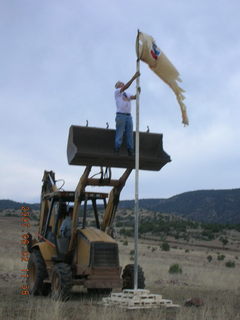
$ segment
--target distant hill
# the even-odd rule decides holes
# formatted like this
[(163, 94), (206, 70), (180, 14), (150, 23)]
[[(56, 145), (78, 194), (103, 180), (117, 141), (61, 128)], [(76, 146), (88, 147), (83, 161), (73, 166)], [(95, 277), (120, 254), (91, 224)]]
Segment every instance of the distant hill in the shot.
[[(139, 202), (139, 207), (145, 209), (158, 212), (169, 213), (180, 215), (192, 220), (213, 223), (219, 223), (240, 224), (240, 189), (228, 189), (226, 190), (204, 190), (188, 192), (177, 195), (167, 199), (141, 199)], [(129, 201), (121, 201), (120, 206), (122, 208), (133, 208), (135, 202), (131, 200)]]
[[(187, 218), (196, 221), (211, 223), (232, 224), (240, 224), (240, 189), (229, 189), (225, 190), (203, 190), (187, 192), (177, 195), (167, 199), (142, 199), (138, 202), (140, 208), (156, 212), (169, 213)], [(40, 205), (36, 204), (22, 203), (9, 200), (0, 200), (0, 210), (9, 209), (19, 209), (23, 206), (28, 206), (35, 210), (39, 210)], [(132, 209), (134, 206), (134, 200), (124, 200), (119, 203), (119, 208), (125, 208)]]
[(22, 206), (28, 207), (34, 210), (39, 210), (40, 208), (40, 204), (36, 203), (34, 204), (22, 202), (17, 202), (10, 200), (0, 200), (0, 210), (10, 209), (14, 209), (16, 210), (21, 209)]

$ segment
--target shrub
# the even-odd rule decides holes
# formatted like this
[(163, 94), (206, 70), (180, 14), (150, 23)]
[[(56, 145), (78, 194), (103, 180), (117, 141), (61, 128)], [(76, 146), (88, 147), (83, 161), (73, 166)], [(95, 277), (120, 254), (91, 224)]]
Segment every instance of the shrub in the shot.
[(153, 252), (156, 251), (156, 248), (154, 247), (153, 246), (151, 251)]
[(122, 235), (128, 237), (132, 237), (134, 233), (133, 230), (133, 228), (127, 228), (129, 229), (123, 228), (122, 227), (119, 231), (120, 235)]
[(10, 212), (8, 212), (3, 216), (8, 217), (19, 217), (19, 214)]
[(183, 234), (183, 238), (185, 241), (189, 241), (190, 239), (190, 235), (187, 233), (185, 233)]
[(121, 222), (116, 222), (116, 227), (122, 227), (124, 224)]
[(222, 242), (223, 246), (224, 246), (228, 244), (228, 239), (226, 238), (220, 237), (219, 241), (220, 240)]
[(201, 234), (204, 240), (213, 240), (215, 237), (212, 231), (208, 230), (203, 230)]
[(180, 274), (182, 273), (182, 269), (180, 265), (178, 264), (173, 264), (169, 267), (169, 271), (167, 271), (171, 274)]
[(38, 221), (39, 219), (37, 215), (32, 214), (31, 216), (31, 220)]
[(185, 253), (189, 253), (189, 249), (187, 249), (186, 248)]
[(123, 241), (123, 245), (128, 246), (128, 242), (129, 241), (125, 240)]
[(164, 251), (169, 251), (170, 249), (170, 244), (169, 246), (168, 242), (163, 242), (161, 246), (161, 249)]
[(234, 261), (230, 261), (230, 260), (226, 262), (225, 265), (226, 267), (233, 268), (235, 267), (235, 262)]
[(133, 248), (130, 252), (131, 257), (133, 254), (134, 256), (135, 251)]
[(208, 263), (209, 262), (213, 261), (212, 260), (212, 256), (211, 255), (207, 256)]
[(225, 259), (225, 255), (218, 255), (217, 258), (220, 262), (221, 261)]

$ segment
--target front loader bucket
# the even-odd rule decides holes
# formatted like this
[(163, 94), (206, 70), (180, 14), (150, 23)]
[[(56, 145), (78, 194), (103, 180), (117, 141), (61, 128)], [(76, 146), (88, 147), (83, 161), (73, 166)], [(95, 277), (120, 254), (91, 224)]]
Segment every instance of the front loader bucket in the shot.
[[(135, 168), (135, 156), (129, 157), (127, 151), (125, 144), (123, 144), (119, 154), (114, 154), (114, 148), (115, 130), (90, 127), (77, 126), (72, 125), (69, 130), (67, 150), (68, 163), (71, 165), (98, 166), (124, 168)], [(165, 164), (171, 161), (169, 155), (164, 152), (162, 145), (162, 134), (140, 132), (139, 169), (146, 170), (159, 171)], [(135, 138), (135, 132), (134, 134), (134, 140)]]

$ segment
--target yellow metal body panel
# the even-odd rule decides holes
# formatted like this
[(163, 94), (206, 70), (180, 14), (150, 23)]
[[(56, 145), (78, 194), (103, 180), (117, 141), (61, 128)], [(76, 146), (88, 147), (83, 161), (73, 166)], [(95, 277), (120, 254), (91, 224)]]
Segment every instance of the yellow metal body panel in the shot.
[(104, 232), (98, 229), (94, 228), (85, 228), (83, 229), (78, 229), (79, 233), (78, 238), (78, 242), (75, 261), (77, 261), (78, 268), (82, 270), (87, 270), (90, 262), (91, 242), (101, 242), (116, 243), (116, 241)]
[(91, 243), (86, 239), (82, 238), (84, 237), (79, 237), (78, 240), (77, 257), (77, 263), (79, 266), (79, 267), (84, 269), (88, 267), (89, 266), (90, 258), (90, 247)]
[(46, 261), (52, 261), (52, 257), (55, 256), (56, 256), (56, 248), (52, 247), (51, 245), (46, 242), (38, 242), (32, 247), (38, 247), (45, 262)]
[(114, 239), (104, 232), (98, 229), (94, 228), (84, 228), (86, 229), (82, 229), (78, 230), (89, 240), (87, 241), (94, 242), (99, 242), (97, 241), (106, 242), (117, 243)]

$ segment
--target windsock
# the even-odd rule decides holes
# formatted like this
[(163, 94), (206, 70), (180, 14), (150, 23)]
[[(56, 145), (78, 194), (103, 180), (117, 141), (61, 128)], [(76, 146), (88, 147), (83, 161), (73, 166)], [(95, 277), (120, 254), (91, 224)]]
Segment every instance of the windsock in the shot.
[(148, 64), (149, 68), (157, 74), (164, 82), (168, 84), (170, 88), (174, 91), (181, 110), (182, 116), (182, 121), (185, 126), (189, 124), (186, 107), (183, 101), (185, 98), (183, 94), (184, 90), (180, 87), (179, 88), (178, 82), (182, 82), (180, 75), (178, 71), (162, 51), (156, 44), (153, 38), (145, 33), (139, 32), (136, 45), (136, 49), (138, 58), (144, 62)]

